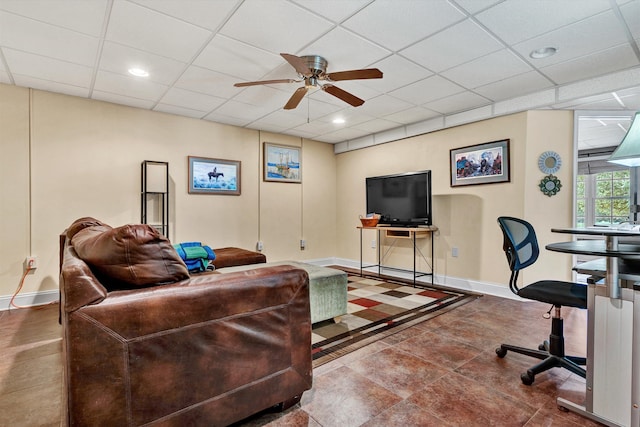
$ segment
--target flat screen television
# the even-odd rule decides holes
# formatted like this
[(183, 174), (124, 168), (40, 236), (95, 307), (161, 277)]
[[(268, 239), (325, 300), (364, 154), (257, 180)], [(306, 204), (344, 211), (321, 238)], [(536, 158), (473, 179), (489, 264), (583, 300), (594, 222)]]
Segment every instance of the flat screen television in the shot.
[(376, 213), (381, 215), (380, 224), (410, 227), (424, 225), (432, 225), (432, 217), (431, 170), (414, 172), (366, 178), (366, 195), (367, 213)]

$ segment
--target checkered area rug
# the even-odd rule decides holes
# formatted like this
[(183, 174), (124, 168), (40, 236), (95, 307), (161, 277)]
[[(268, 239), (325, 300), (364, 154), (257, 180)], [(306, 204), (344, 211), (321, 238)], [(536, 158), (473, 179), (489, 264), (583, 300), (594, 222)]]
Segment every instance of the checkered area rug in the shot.
[(399, 280), (384, 278), (361, 277), (348, 271), (348, 314), (344, 315), (339, 323), (330, 320), (314, 324), (312, 331), (312, 344), (313, 366), (316, 367), (356, 350), (364, 346), (434, 317), (479, 297), (461, 292), (424, 287), (414, 287)]

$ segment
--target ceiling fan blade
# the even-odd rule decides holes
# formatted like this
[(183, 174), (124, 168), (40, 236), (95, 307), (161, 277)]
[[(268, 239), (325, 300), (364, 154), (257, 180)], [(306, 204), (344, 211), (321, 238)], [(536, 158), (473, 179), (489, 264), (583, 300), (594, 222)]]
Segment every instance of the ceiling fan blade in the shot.
[(307, 65), (305, 61), (301, 58), (297, 56), (285, 53), (279, 54), (291, 65), (292, 65), (299, 74), (303, 75), (308, 76), (312, 74), (312, 72)]
[(275, 80), (269, 80), (257, 81), (247, 82), (235, 83), (234, 86), (237, 87), (242, 87), (258, 85), (262, 85), (278, 83), (292, 83), (299, 82), (298, 80), (290, 79), (277, 79)]
[(343, 90), (335, 86), (328, 84), (322, 86), (322, 90), (323, 90), (355, 107), (362, 105), (365, 101), (350, 93)]
[(308, 88), (307, 86), (304, 86), (297, 89), (288, 101), (284, 107), (285, 110), (295, 109), (304, 97), (306, 95)]
[(383, 74), (380, 70), (376, 68), (369, 69), (351, 70), (326, 74), (326, 79), (333, 81), (349, 80), (366, 79), (373, 79), (382, 78)]

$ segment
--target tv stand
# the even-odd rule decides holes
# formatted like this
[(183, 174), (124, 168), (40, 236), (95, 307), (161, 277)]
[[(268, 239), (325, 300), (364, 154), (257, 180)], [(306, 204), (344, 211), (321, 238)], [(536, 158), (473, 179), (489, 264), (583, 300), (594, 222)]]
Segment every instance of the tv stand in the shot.
[[(413, 285), (416, 286), (416, 280), (418, 277), (431, 276), (431, 284), (433, 284), (434, 272), (434, 244), (433, 233), (439, 229), (434, 226), (406, 227), (397, 227), (384, 225), (380, 225), (375, 227), (368, 227), (360, 226), (356, 227), (360, 230), (360, 275), (363, 276), (363, 268), (377, 267), (379, 276), (382, 272), (383, 268), (402, 271), (408, 271), (404, 269), (386, 266), (383, 265), (383, 255), (381, 251), (381, 232), (384, 231), (385, 237), (396, 239), (411, 239), (413, 248)], [(377, 230), (378, 251), (377, 256), (377, 264), (365, 266), (363, 264), (363, 230)], [(422, 258), (426, 261), (430, 268), (430, 272), (418, 272), (416, 269), (416, 263), (417, 249), (416, 240), (425, 238), (431, 237), (431, 245), (430, 262), (421, 254)]]

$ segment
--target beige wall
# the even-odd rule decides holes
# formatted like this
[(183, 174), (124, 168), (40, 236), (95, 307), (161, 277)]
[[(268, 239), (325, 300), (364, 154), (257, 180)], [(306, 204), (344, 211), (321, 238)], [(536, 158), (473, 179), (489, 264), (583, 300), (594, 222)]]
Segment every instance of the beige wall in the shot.
[[(0, 246), (3, 261), (0, 273), (0, 298), (10, 296), (18, 286), (25, 257), (31, 254), (39, 257), (39, 268), (26, 278), (23, 293), (58, 289), (58, 235), (74, 220), (82, 216), (93, 216), (113, 226), (140, 221), (140, 165), (143, 160), (169, 161), (170, 175), (170, 237), (172, 241), (198, 240), (213, 247), (234, 246), (253, 249), (260, 238), (264, 243), (264, 252), (269, 260), (303, 260), (332, 257), (335, 253), (335, 158), (332, 145), (117, 105), (0, 84), (1, 204), (0, 208), (3, 237)], [(241, 161), (241, 196), (188, 194), (188, 155)], [(263, 141), (303, 147), (303, 184), (290, 184), (263, 182), (261, 165)], [(303, 238), (307, 240), (307, 250), (301, 251), (299, 241)]]
[[(337, 204), (338, 257), (355, 260), (359, 259), (358, 216), (366, 211), (365, 177), (432, 169), (434, 223), (440, 230), (435, 236), (435, 258), (436, 274), (447, 280), (455, 279), (458, 285), (468, 280), (505, 286), (508, 281), (509, 273), (502, 247), (502, 237), (495, 218), (502, 215), (518, 216), (529, 220), (539, 232), (540, 245), (566, 238), (549, 232), (550, 227), (571, 226), (572, 186), (573, 114), (568, 111), (533, 111), (483, 121), (338, 155), (337, 168), (339, 190)], [(510, 138), (511, 178), (509, 183), (450, 187), (450, 149), (493, 141)], [(558, 195), (549, 198), (539, 191), (538, 183), (545, 176), (537, 167), (538, 156), (548, 150), (556, 150), (566, 162), (557, 175), (563, 181), (563, 188)], [(543, 248), (540, 262), (522, 273), (525, 281), (549, 276), (552, 271), (555, 277), (565, 279), (570, 277), (571, 257), (548, 253)], [(407, 242), (400, 242), (391, 250), (388, 265), (411, 265), (411, 245)], [(364, 257), (366, 261), (375, 261), (376, 250), (371, 248), (371, 242), (375, 237), (372, 231), (365, 230)], [(419, 243), (423, 253), (430, 253), (428, 238)], [(459, 256), (455, 258), (450, 254), (453, 247), (459, 248)], [(424, 262), (420, 259), (418, 267), (424, 267)]]
[[(25, 257), (31, 254), (39, 257), (39, 269), (28, 276), (22, 293), (57, 290), (58, 265), (58, 234), (79, 216), (93, 216), (115, 226), (140, 221), (140, 164), (144, 159), (170, 162), (171, 214), (171, 241), (199, 240), (214, 247), (237, 246), (252, 249), (260, 239), (269, 260), (310, 260), (336, 257), (352, 261), (359, 260), (358, 215), (365, 213), (365, 177), (429, 169), (433, 172), (434, 224), (440, 228), (435, 237), (436, 274), (448, 283), (463, 287), (468, 283), (490, 284), (504, 289), (509, 277), (496, 218), (500, 215), (520, 216), (534, 223), (542, 245), (567, 238), (550, 232), (552, 226), (570, 226), (572, 199), (573, 113), (568, 111), (532, 111), (488, 120), (337, 155), (329, 144), (72, 97), (0, 84), (0, 175), (2, 239), (0, 249), (3, 261), (0, 271), (0, 299), (7, 300), (19, 284)], [(511, 182), (450, 188), (449, 149), (510, 138)], [(192, 195), (187, 193), (188, 155), (242, 161), (242, 196)], [(262, 176), (263, 142), (302, 146), (303, 185), (264, 182)], [(546, 150), (558, 151), (564, 163), (557, 175), (563, 182), (561, 193), (547, 198), (537, 187), (544, 174), (537, 167), (538, 156)], [(545, 277), (570, 278), (571, 257), (543, 251), (539, 262), (523, 274), (524, 282)], [(411, 266), (409, 241), (399, 241), (389, 255), (392, 265)], [(375, 251), (370, 244), (375, 236), (367, 230), (364, 237), (364, 260), (375, 260)], [(429, 254), (429, 239), (420, 242), (420, 250)], [(451, 257), (452, 247), (459, 248), (459, 257)], [(300, 250), (300, 239), (306, 239), (307, 249)]]

